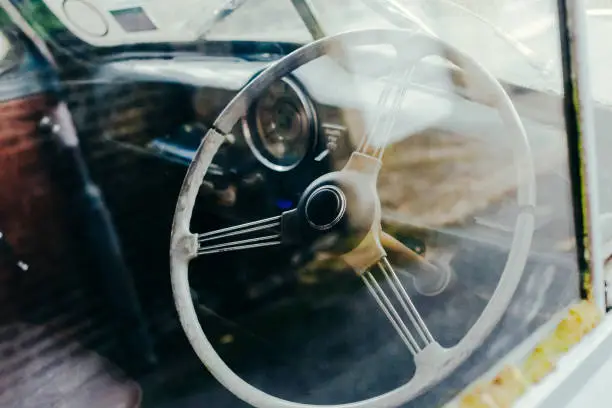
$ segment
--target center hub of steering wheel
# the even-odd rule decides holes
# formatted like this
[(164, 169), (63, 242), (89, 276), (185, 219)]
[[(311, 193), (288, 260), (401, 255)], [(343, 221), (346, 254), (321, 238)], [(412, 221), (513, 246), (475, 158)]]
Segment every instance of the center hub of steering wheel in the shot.
[(319, 251), (330, 253), (343, 254), (353, 250), (365, 237), (369, 232), (373, 224), (376, 213), (377, 197), (364, 177), (357, 172), (337, 171), (322, 176), (312, 182), (303, 193), (295, 210), (290, 211), (285, 218), (285, 235), (287, 242), (299, 243), (301, 245), (309, 245)]
[(346, 197), (342, 190), (336, 186), (332, 185), (324, 185), (317, 188), (308, 198), (305, 205), (305, 213), (306, 219), (310, 226), (320, 231), (328, 230), (335, 226), (342, 218), (346, 212), (347, 204)]

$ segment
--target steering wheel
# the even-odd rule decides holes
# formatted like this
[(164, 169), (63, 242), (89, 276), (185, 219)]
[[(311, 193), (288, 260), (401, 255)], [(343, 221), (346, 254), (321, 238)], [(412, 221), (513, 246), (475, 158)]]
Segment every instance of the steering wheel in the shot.
[[(271, 246), (316, 244), (318, 248), (342, 259), (354, 270), (414, 357), (416, 368), (415, 374), (409, 382), (382, 395), (352, 403), (326, 406), (330, 408), (372, 408), (395, 407), (416, 397), (448, 375), (479, 347), (502, 317), (520, 281), (526, 263), (534, 229), (534, 212), (536, 192), (534, 169), (527, 137), (520, 119), (509, 97), (499, 82), (484, 68), (468, 56), (438, 39), (412, 31), (392, 29), (369, 29), (341, 33), (315, 41), (293, 52), (270, 66), (239, 92), (222, 112), (202, 142), (187, 172), (178, 198), (172, 230), (170, 255), (172, 289), (181, 323), (191, 345), (200, 359), (218, 381), (243, 401), (260, 408), (311, 408), (323, 406), (292, 402), (270, 395), (248, 383), (231, 370), (217, 353), (201, 327), (192, 300), (188, 278), (188, 267), (191, 260), (206, 254)], [(397, 58), (391, 80), (382, 91), (379, 108), (391, 100), (400, 101), (405, 93), (407, 84), (402, 85), (417, 62), (428, 56), (442, 56), (464, 70), (467, 75), (479, 77), (494, 97), (495, 105), (512, 139), (518, 181), (517, 200), (520, 209), (507, 262), (489, 302), (475, 323), (455, 346), (444, 348), (432, 336), (388, 259), (386, 251), (401, 245), (381, 229), (381, 207), (376, 188), (377, 177), (382, 164), (381, 160), (396, 113), (379, 113), (374, 124), (341, 170), (328, 173), (313, 181), (303, 193), (296, 207), (277, 216), (204, 233), (195, 234), (190, 231), (190, 222), (199, 188), (216, 152), (255, 99), (274, 82), (305, 64), (324, 55), (334, 47), (369, 45), (384, 44), (395, 47)], [(423, 291), (432, 295), (444, 290), (449, 274), (434, 267), (424, 269), (413, 277)], [(401, 307), (396, 309), (372, 273), (375, 268), (381, 271)], [(241, 235), (256, 233), (256, 238), (244, 239)], [(427, 264), (416, 254), (412, 254), (412, 259)], [(280, 233), (269, 233), (273, 228), (280, 229)], [(399, 316), (402, 309), (409, 319)], [(233, 241), (220, 243), (231, 236)], [(403, 248), (404, 252), (410, 256), (410, 249)]]

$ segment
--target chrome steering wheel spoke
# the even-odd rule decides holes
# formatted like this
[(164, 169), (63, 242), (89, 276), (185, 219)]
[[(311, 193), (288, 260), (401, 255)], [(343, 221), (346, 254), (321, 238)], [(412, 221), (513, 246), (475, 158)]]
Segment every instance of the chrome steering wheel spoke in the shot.
[(407, 66), (403, 65), (396, 68), (385, 80), (387, 83), (384, 87), (379, 97), (373, 119), (356, 152), (369, 155), (379, 160), (382, 160), (385, 148), (388, 143), (397, 119), (402, 109), (402, 105), (406, 97), (410, 84), (410, 78), (415, 65), (411, 64)]
[(233, 251), (237, 251), (264, 247), (277, 246), (282, 244), (281, 223), (282, 215), (220, 229), (197, 235), (197, 256)]
[(369, 292), (411, 353), (415, 356), (431, 344), (436, 342), (399, 278), (387, 258), (383, 257), (377, 264), (377, 268), (380, 270), (385, 281), (391, 289), (393, 296), (400, 305), (405, 317), (400, 316), (402, 313), (395, 307), (390, 297), (385, 292), (382, 286), (375, 277), (371, 270), (362, 274), (361, 277)]

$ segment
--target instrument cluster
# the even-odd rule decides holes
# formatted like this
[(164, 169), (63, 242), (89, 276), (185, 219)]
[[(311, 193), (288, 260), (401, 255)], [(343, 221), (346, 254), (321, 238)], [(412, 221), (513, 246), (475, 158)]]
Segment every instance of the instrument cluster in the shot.
[[(303, 85), (294, 76), (286, 76), (275, 82), (254, 101), (234, 128), (232, 141), (222, 147), (223, 163), (213, 163), (213, 168), (232, 173), (229, 182), (217, 183), (225, 188), (233, 183), (239, 191), (247, 187), (252, 191), (255, 185), (263, 186), (258, 202), (271, 200), (276, 211), (288, 209), (295, 204), (304, 188), (318, 176), (334, 170), (343, 157), (348, 157), (353, 149), (349, 141), (347, 128), (343, 123), (343, 116), (339, 108), (315, 102)], [(231, 91), (209, 88), (200, 88), (195, 91), (192, 100), (196, 121), (210, 126), (234, 95)], [(238, 191), (237, 200), (247, 196)]]
[(250, 108), (248, 112), (242, 119), (242, 131), (246, 141), (253, 154), (265, 166), (275, 171), (284, 172), (295, 168), (305, 159), (314, 152), (316, 147), (319, 127), (316, 110), (311, 100), (297, 82), (290, 77), (285, 77), (271, 85), (258, 100)]

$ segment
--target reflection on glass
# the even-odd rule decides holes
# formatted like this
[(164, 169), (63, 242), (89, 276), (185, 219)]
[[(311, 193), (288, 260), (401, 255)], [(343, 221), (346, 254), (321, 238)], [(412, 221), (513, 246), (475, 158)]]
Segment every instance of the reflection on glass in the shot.
[[(252, 0), (227, 15), (196, 44), (134, 45), (127, 57), (123, 49), (86, 47), (82, 54), (108, 53), (115, 61), (103, 64), (92, 58), (91, 70), (75, 69), (75, 61), (66, 61), (65, 83), (87, 157), (110, 202), (130, 258), (162, 363), (134, 375), (153, 401), (158, 397), (172, 406), (179, 401), (205, 401), (212, 406), (243, 407), (205, 369), (226, 373), (213, 354), (201, 348), (208, 343), (235, 374), (263, 392), (300, 403), (341, 404), (372, 398), (422, 379), (422, 389), (406, 391), (402, 407), (442, 406), (525, 341), (555, 315), (580, 299), (575, 247), (555, 3), (551, 1), (389, 0), (309, 1), (325, 34), (337, 38), (312, 49), (313, 38), (289, 0)], [(592, 7), (594, 39), (607, 31), (605, 4)], [(598, 103), (609, 99), (606, 82), (595, 79)], [(602, 108), (599, 126), (608, 128), (607, 110)], [(123, 370), (129, 363), (124, 356), (113, 359)], [(166, 50), (181, 52), (181, 58), (169, 59)], [(137, 14), (142, 29), (153, 28)], [(593, 73), (603, 75), (605, 60)]]

